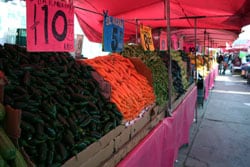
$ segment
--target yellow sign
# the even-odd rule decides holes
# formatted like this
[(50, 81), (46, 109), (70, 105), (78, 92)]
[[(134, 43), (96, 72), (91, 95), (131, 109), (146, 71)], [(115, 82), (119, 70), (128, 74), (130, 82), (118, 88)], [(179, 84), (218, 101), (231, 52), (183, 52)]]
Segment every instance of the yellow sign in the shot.
[(154, 51), (154, 47), (152, 35), (151, 30), (151, 28), (146, 26), (141, 25), (140, 27), (140, 31), (141, 43), (145, 51), (146, 50)]

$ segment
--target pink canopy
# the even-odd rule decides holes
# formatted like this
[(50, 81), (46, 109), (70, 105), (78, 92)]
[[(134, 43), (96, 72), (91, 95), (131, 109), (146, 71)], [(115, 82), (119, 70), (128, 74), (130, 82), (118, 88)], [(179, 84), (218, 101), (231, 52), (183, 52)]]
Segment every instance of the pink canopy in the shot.
[[(228, 30), (221, 33), (211, 35), (211, 40), (218, 42), (226, 39), (229, 42), (233, 42), (243, 26), (250, 24), (250, 1), (246, 0), (174, 0), (170, 0), (170, 25), (172, 29), (187, 29), (194, 28), (194, 18), (197, 18), (197, 28), (204, 32), (205, 29)], [(136, 0), (138, 1), (130, 0), (123, 1), (113, 0), (74, 0), (75, 12), (80, 24), (84, 32), (90, 41), (97, 42), (102, 42), (103, 11), (108, 11), (108, 15), (123, 19), (125, 20), (125, 33), (124, 40), (128, 41), (132, 36), (136, 34), (136, 23), (146, 25), (152, 27), (153, 29), (164, 28), (167, 26), (166, 19), (165, 0)], [(226, 36), (224, 34), (228, 32)]]

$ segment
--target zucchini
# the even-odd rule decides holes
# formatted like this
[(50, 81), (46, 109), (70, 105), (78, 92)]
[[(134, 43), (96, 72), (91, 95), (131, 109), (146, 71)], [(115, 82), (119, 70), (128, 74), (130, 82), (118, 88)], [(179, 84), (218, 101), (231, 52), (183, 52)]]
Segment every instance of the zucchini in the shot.
[(0, 121), (4, 120), (4, 119), (6, 115), (6, 113), (4, 105), (1, 103), (0, 104)]
[(6, 162), (5, 161), (1, 155), (0, 156), (0, 167), (5, 167)]
[(48, 141), (47, 144), (48, 150), (47, 155), (47, 159), (46, 159), (48, 166), (51, 166), (52, 162), (53, 164), (55, 153), (55, 146), (53, 142), (52, 141)]
[(20, 125), (22, 130), (26, 131), (33, 134), (34, 132), (35, 134), (35, 129), (32, 125), (32, 124), (29, 123), (23, 120), (22, 120)]
[(46, 103), (48, 104), (44, 106), (46, 108), (44, 108), (46, 113), (50, 116), (50, 117), (55, 119), (57, 114), (57, 109), (55, 104), (50, 104)]
[(67, 129), (63, 137), (64, 142), (67, 146), (71, 147), (74, 146), (75, 142), (74, 140), (74, 136), (72, 132), (68, 129)]
[(39, 123), (44, 124), (44, 122), (40, 116), (29, 112), (27, 111), (22, 111), (22, 120), (24, 120), (30, 123)]
[(16, 153), (16, 158), (14, 160), (13, 167), (27, 167), (28, 166), (25, 160), (24, 159), (23, 155), (20, 153), (21, 152), (17, 150)]
[(15, 159), (16, 155), (16, 148), (2, 127), (0, 127), (0, 155), (6, 160), (11, 160)]
[(60, 142), (59, 141), (56, 145), (56, 149), (58, 154), (59, 154), (62, 159), (62, 161), (66, 160), (68, 157), (68, 153), (64, 145)]
[(47, 150), (48, 152), (47, 144), (48, 143), (44, 142), (40, 144), (39, 147), (39, 162), (41, 163), (45, 163), (47, 156)]

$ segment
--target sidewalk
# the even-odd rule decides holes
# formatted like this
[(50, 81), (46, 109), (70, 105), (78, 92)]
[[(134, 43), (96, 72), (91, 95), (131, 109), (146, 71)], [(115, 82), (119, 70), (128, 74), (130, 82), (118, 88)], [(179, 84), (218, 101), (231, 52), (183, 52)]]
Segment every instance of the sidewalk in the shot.
[(246, 81), (237, 75), (232, 75), (226, 72), (226, 75), (216, 77), (216, 79), (214, 88), (210, 92), (208, 100), (206, 100), (203, 109), (200, 105), (197, 110), (198, 114), (197, 122), (193, 124), (190, 130), (190, 144), (181, 148), (180, 147), (178, 160), (175, 162), (175, 167), (250, 167), (250, 85), (246, 85)]

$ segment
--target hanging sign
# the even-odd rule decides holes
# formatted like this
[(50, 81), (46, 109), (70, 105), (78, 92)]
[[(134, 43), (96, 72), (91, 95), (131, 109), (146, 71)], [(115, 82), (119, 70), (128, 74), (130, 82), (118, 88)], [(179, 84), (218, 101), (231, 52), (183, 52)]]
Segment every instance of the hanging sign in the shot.
[(166, 51), (167, 49), (167, 36), (166, 32), (162, 31), (161, 30), (160, 37), (160, 50), (162, 51)]
[(141, 43), (145, 51), (146, 50), (154, 51), (154, 46), (152, 37), (151, 28), (143, 25), (141, 25), (140, 28), (140, 33)]
[(83, 35), (79, 34), (77, 34), (77, 36), (75, 44), (75, 57), (77, 58), (81, 58), (82, 56), (82, 51), (83, 39)]
[(105, 14), (104, 18), (103, 33), (103, 51), (110, 52), (121, 52), (123, 49), (124, 41), (123, 43), (124, 35), (124, 20), (123, 20), (109, 16)]
[(60, 0), (56, 1), (57, 0), (26, 0), (27, 25), (26, 30), (27, 28), (27, 51), (57, 51), (70, 52), (74, 51), (74, 16), (73, 3), (68, 2), (68, 3)]

